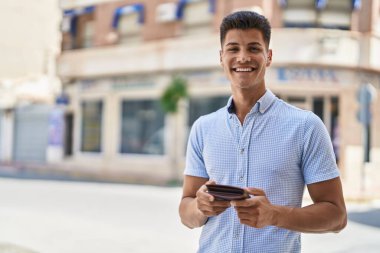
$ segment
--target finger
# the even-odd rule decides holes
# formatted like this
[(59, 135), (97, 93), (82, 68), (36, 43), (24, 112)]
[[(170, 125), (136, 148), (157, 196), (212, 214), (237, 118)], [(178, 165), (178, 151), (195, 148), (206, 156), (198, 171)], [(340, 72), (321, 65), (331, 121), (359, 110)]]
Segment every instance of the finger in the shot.
[(250, 195), (259, 196), (266, 196), (265, 192), (264, 191), (264, 190), (258, 188), (250, 187), (249, 188), (245, 188), (245, 189)]
[(215, 200), (214, 196), (213, 196), (207, 192), (207, 189), (205, 185), (204, 185), (197, 191), (196, 195), (198, 199), (205, 199), (203, 200), (207, 199), (210, 203), (211, 202)]
[(198, 201), (198, 206), (202, 205), (203, 206), (209, 206), (211, 208), (221, 208), (225, 209), (230, 207), (231, 206), (229, 201), (210, 201), (209, 199), (199, 198)]
[(214, 202), (215, 201), (215, 197), (212, 195), (206, 192), (201, 194), (204, 196), (204, 199), (207, 199), (208, 202)]
[(205, 192), (200, 192), (198, 193), (197, 194), (197, 198), (199, 202), (206, 203), (207, 203), (209, 206), (212, 201), (213, 203), (215, 199), (214, 196), (211, 195)]
[(205, 184), (200, 187), (196, 195), (197, 195), (198, 198), (198, 193), (204, 193), (207, 195), (203, 195), (204, 197), (209, 199), (209, 201), (213, 201), (216, 199), (213, 196), (207, 193), (207, 189), (206, 185), (215, 184), (216, 184), (216, 182), (212, 180), (210, 180), (205, 183)]
[(251, 206), (249, 207), (236, 207), (235, 205), (234, 210), (235, 208), (236, 212), (241, 213), (249, 213), (247, 214), (252, 213), (252, 214), (256, 213), (256, 211), (257, 209)]
[(214, 216), (224, 212), (227, 208), (228, 207), (213, 207), (207, 206), (203, 206), (198, 210), (201, 210), (202, 213), (208, 216)]
[(213, 211), (205, 212), (202, 213), (208, 217), (216, 216), (224, 212), (224, 210), (216, 212)]
[(213, 211), (217, 213), (221, 213), (225, 211), (228, 207), (215, 207), (214, 206)]
[(210, 180), (206, 182), (205, 185), (214, 185), (217, 183), (213, 180)]
[(199, 203), (198, 205), (198, 209), (202, 211), (203, 212), (213, 212), (214, 208), (206, 203), (207, 204), (203, 203)]
[(217, 183), (213, 180), (210, 180), (208, 181), (199, 188), (199, 191), (206, 192), (207, 190), (207, 189), (206, 185), (215, 184)]
[(256, 203), (255, 198), (251, 198), (249, 199), (241, 200), (237, 200), (231, 201), (231, 205), (235, 207), (247, 207), (254, 206)]
[(218, 207), (230, 207), (231, 205), (229, 201), (221, 201), (217, 200), (219, 201), (214, 201), (210, 204), (213, 206)]

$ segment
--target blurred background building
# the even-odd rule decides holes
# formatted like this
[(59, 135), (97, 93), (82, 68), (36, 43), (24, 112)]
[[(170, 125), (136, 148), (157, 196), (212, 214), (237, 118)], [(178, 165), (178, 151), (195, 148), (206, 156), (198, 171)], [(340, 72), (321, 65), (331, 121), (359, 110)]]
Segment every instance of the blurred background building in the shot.
[(56, 98), (60, 90), (60, 82), (56, 73), (56, 58), (60, 52), (60, 33), (57, 29), (61, 20), (60, 11), (56, 1), (46, 0), (33, 1), (1, 0), (0, 5), (0, 31), (1, 35), (0, 48), (0, 157), (1, 163), (36, 162), (46, 162), (48, 142), (47, 134), (48, 128), (48, 120)]
[[(92, 174), (104, 178), (134, 179), (140, 182), (159, 182), (182, 179), (188, 130), (199, 116), (213, 111), (225, 105), (230, 93), (229, 82), (225, 77), (219, 64), (219, 53), (220, 47), (218, 27), (225, 15), (237, 10), (254, 10), (267, 16), (273, 27), (272, 35), (273, 63), (267, 73), (267, 86), (280, 98), (299, 107), (311, 110), (323, 120), (330, 134), (345, 185), (352, 194), (360, 192), (362, 172), (366, 174), (366, 188), (380, 191), (380, 155), (380, 100), (373, 99), (370, 105), (372, 112), (370, 128), (371, 157), (370, 162), (363, 166), (364, 147), (363, 126), (357, 116), (360, 109), (358, 98), (359, 89), (369, 84), (372, 90), (380, 91), (380, 0), (121, 0), (60, 0), (59, 4), (61, 21), (62, 51), (57, 60), (57, 73), (63, 85), (59, 93), (54, 93), (55, 81), (49, 82), (50, 95), (55, 94), (56, 105), (49, 111), (48, 128), (37, 127), (44, 130), (47, 149), (44, 157), (24, 157), (19, 155), (20, 141), (31, 137), (20, 137), (16, 126), (12, 136), (2, 128), (2, 146), (0, 158), (26, 162), (40, 162), (54, 165), (59, 169)], [(160, 97), (175, 75), (179, 75), (186, 79), (190, 97), (181, 101), (177, 114), (165, 114), (160, 105)], [(45, 49), (37, 73), (54, 81), (54, 62), (49, 61), (57, 51)], [(42, 19), (55, 13), (54, 7), (48, 0), (45, 9), (41, 7), (39, 19), (49, 32), (54, 33), (52, 26), (58, 28), (56, 16), (49, 22)], [(18, 103), (2, 102), (1, 122), (12, 113), (14, 125), (18, 126)], [(31, 35), (24, 41), (40, 40), (47, 36), (55, 43), (57, 36), (47, 34)], [(3, 91), (10, 85), (8, 79), (1, 82)], [(12, 142), (11, 156), (3, 149)], [(40, 131), (29, 129), (29, 135), (36, 136)], [(22, 24), (32, 26), (33, 20)], [(26, 60), (22, 66), (32, 66)], [(9, 56), (10, 62), (16, 60)]]

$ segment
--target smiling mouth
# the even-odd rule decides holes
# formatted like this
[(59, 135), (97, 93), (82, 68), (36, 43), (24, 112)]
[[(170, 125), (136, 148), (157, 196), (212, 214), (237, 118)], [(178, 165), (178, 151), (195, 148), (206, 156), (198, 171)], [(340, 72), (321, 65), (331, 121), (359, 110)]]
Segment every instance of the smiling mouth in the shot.
[(249, 67), (245, 67), (247, 68), (233, 68), (231, 69), (235, 72), (251, 72), (255, 70), (256, 69)]

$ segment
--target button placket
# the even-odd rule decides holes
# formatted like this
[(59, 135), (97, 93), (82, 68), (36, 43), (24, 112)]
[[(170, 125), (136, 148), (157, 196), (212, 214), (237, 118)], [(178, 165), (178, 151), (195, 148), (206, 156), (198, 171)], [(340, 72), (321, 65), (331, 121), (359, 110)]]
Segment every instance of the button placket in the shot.
[(255, 120), (255, 117), (254, 117), (256, 113), (255, 113), (251, 115), (250, 114), (249, 120), (245, 126), (241, 136), (240, 147), (239, 151), (240, 155), (239, 172), (238, 176), (239, 175), (238, 179), (239, 181), (239, 185), (242, 187), (248, 186), (248, 180), (246, 176), (248, 172), (248, 147), (250, 142), (251, 134)]

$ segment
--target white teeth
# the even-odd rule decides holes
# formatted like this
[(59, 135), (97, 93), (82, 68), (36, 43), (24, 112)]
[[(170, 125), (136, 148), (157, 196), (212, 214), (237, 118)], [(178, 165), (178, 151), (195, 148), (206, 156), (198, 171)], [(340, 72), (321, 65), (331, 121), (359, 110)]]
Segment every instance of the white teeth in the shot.
[(249, 72), (253, 70), (252, 68), (236, 68), (236, 72)]

